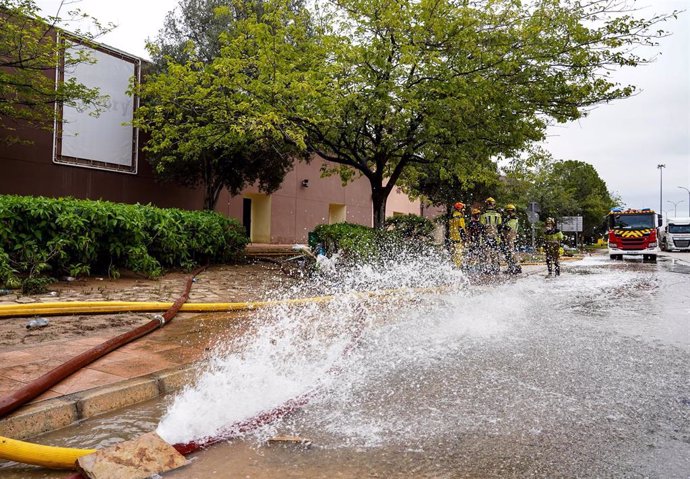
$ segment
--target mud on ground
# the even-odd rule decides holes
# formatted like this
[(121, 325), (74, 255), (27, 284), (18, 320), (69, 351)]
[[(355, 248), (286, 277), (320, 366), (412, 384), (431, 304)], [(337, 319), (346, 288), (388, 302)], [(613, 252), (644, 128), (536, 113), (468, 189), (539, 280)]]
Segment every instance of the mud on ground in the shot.
[[(83, 301), (154, 301), (173, 302), (182, 294), (189, 274), (181, 272), (172, 272), (157, 279), (149, 279), (133, 274), (124, 273), (119, 279), (96, 277), (79, 278), (72, 281), (62, 281), (50, 284), (48, 293), (37, 295), (22, 295), (19, 291), (0, 297), (0, 304)], [(58, 316), (48, 316), (49, 325), (39, 329), (27, 329), (28, 322), (36, 317), (0, 318), (0, 349), (62, 339), (88, 337), (94, 335), (118, 335), (150, 321), (153, 313), (119, 313), (113, 314)], [(281, 273), (277, 265), (265, 262), (248, 264), (212, 266), (197, 276), (190, 292), (189, 302), (244, 302), (264, 299), (267, 293), (284, 287), (296, 281)], [(189, 317), (195, 313), (179, 313)]]

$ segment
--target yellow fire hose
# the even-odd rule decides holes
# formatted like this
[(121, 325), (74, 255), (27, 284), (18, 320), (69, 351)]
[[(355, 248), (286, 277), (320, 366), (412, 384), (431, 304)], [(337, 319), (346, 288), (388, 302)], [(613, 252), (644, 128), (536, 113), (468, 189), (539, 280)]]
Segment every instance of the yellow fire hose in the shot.
[[(73, 302), (52, 302), (21, 304), (0, 304), (0, 318), (42, 315), (62, 315), (130, 312), (157, 312), (167, 310), (174, 303), (164, 302), (95, 301), (75, 301)], [(242, 311), (257, 309), (279, 305), (293, 305), (333, 301), (334, 295), (325, 296), (271, 301), (212, 303), (186, 303), (181, 306), (180, 311), (185, 312), (219, 312)], [(411, 288), (406, 290), (404, 289), (384, 290), (369, 292), (353, 293), (358, 297), (385, 296), (403, 291), (418, 292), (437, 292), (448, 288)]]
[(0, 459), (4, 459), (21, 463), (41, 466), (56, 469), (75, 469), (75, 464), (78, 458), (92, 453), (96, 451), (95, 449), (81, 449), (45, 446), (16, 440), (0, 436)]
[[(161, 302), (127, 302), (123, 301), (103, 302), (59, 302), (0, 305), (0, 317), (43, 315), (64, 315), (82, 313), (147, 312), (163, 311), (170, 307), (173, 303)], [(78, 449), (47, 446), (20, 441), (0, 436), (0, 459), (57, 469), (74, 469), (77, 458), (96, 452), (92, 449)], [(234, 303), (186, 303), (181, 307), (181, 311), (198, 312), (223, 312), (249, 310), (284, 304), (299, 304), (327, 302), (333, 300), (334, 296), (317, 297), (256, 302)], [(418, 292), (430, 292), (439, 291), (448, 288), (410, 288), (402, 289), (355, 293), (358, 297), (386, 296), (400, 291)]]
[[(157, 312), (167, 310), (174, 303), (164, 302), (138, 302), (116, 301), (91, 301), (83, 302), (76, 301), (72, 302), (53, 302), (22, 304), (0, 304), (0, 318), (9, 317), (43, 315), (58, 315), (130, 312)], [(235, 303), (186, 303), (180, 307), (180, 311), (187, 312), (224, 312), (249, 310), (282, 304), (296, 304), (320, 302), (326, 302), (332, 300), (332, 295), (313, 298), (293, 299), (274, 301), (266, 301)]]

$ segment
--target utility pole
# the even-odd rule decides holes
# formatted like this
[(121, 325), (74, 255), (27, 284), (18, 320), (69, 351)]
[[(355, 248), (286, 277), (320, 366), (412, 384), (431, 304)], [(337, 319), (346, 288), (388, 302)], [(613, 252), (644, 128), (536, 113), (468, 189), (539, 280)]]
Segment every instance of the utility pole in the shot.
[(664, 164), (658, 164), (657, 167), (659, 169), (660, 173), (660, 206), (659, 211), (662, 212), (663, 210), (663, 169), (667, 166)]
[(677, 217), (677, 205), (680, 203), (684, 202), (684, 200), (676, 201), (668, 200), (666, 201), (674, 205), (674, 217)]
[(679, 186), (679, 188), (686, 190), (688, 193), (688, 215), (690, 218), (690, 189), (689, 189), (685, 187)]

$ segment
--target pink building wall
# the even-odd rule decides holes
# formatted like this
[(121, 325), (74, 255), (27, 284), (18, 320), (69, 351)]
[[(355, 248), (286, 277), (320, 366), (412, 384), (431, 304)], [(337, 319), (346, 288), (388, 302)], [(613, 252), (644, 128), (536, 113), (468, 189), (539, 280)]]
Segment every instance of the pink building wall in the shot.
[[(309, 234), (318, 224), (329, 223), (329, 205), (345, 205), (347, 222), (372, 226), (371, 188), (367, 178), (361, 177), (343, 186), (339, 176), (321, 177), (321, 167), (323, 160), (316, 158), (308, 164), (298, 162), (292, 171), (288, 173), (280, 189), (271, 195), (270, 242), (275, 244), (306, 243)], [(225, 191), (219, 200), (218, 211), (241, 220), (243, 216), (243, 200), (247, 195), (260, 194), (256, 188), (249, 188), (235, 198), (230, 198)], [(419, 201), (412, 202), (402, 193), (395, 191), (388, 200), (387, 215), (395, 213), (409, 213), (420, 214), (421, 209)], [(304, 180), (308, 180), (308, 186), (302, 186)]]

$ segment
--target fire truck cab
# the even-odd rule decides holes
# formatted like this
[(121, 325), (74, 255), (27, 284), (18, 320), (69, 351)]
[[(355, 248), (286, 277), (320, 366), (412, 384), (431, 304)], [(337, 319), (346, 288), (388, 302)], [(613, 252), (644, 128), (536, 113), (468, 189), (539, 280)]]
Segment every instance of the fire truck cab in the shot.
[(622, 259), (624, 255), (630, 255), (643, 256), (643, 260), (655, 261), (658, 253), (657, 228), (659, 221), (657, 214), (652, 209), (627, 209), (615, 208), (609, 212), (607, 220), (608, 224), (608, 251), (611, 259)]

